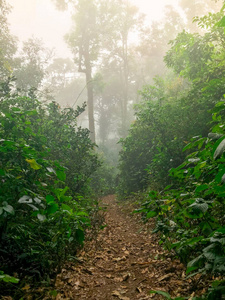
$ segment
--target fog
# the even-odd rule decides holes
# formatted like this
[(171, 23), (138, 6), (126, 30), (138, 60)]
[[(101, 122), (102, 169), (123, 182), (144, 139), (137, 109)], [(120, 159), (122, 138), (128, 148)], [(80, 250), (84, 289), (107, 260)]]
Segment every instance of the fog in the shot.
[[(151, 85), (157, 82), (173, 78), (174, 74), (165, 64), (164, 57), (170, 48), (169, 41), (175, 39), (177, 35), (185, 29), (189, 32), (202, 34), (204, 30), (198, 27), (197, 23), (193, 23), (193, 17), (206, 14), (210, 11), (219, 11), (222, 1), (206, 0), (208, 1), (166, 0), (154, 1), (144, 0), (89, 1), (85, 0), (81, 1), (79, 10), (68, 9), (63, 11), (57, 10), (56, 2), (61, 0), (7, 0), (11, 7), (11, 12), (7, 15), (10, 33), (18, 38), (17, 43), (11, 39), (12, 47), (8, 54), (7, 64), (11, 62), (11, 74), (17, 78), (17, 87), (26, 94), (29, 89), (35, 88), (37, 97), (41, 100), (46, 101), (55, 100), (62, 107), (74, 107), (87, 103), (86, 111), (79, 118), (79, 124), (90, 129), (91, 139), (103, 145), (110, 145), (120, 138), (127, 135), (131, 123), (135, 122), (134, 105), (141, 102), (140, 91), (147, 85)], [(9, 72), (9, 68), (5, 68), (5, 73)]]
[(32, 36), (36, 37), (41, 38), (46, 46), (50, 48), (54, 48), (56, 56), (63, 57), (71, 57), (71, 53), (66, 45), (63, 37), (69, 31), (71, 24), (70, 12), (66, 12), (58, 11), (50, 0), (9, 0), (8, 2), (12, 5), (12, 10), (9, 16), (9, 20), (11, 32), (18, 37), (21, 41), (26, 40)]
[[(72, 57), (71, 51), (68, 48), (64, 40), (64, 36), (69, 30), (72, 24), (70, 11), (58, 11), (51, 0), (8, 0), (8, 3), (12, 6), (12, 10), (8, 17), (12, 34), (18, 37), (21, 42), (33, 36), (36, 37), (41, 38), (46, 46), (55, 50), (55, 55), (59, 57)], [(177, 7), (178, 3), (178, 0), (161, 0), (157, 2), (150, 0), (131, 0), (132, 3), (139, 8), (140, 12), (146, 14), (146, 19), (149, 24), (153, 21), (162, 19), (164, 10), (166, 5), (172, 5)]]

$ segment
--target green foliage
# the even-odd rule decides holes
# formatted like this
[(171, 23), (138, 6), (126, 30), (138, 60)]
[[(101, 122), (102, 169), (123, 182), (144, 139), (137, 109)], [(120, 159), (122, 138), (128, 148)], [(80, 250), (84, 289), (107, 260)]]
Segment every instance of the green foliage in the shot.
[(114, 167), (113, 166), (109, 166), (104, 160), (102, 163), (102, 164), (98, 170), (92, 175), (92, 179), (90, 184), (92, 188), (96, 195), (102, 196), (104, 195), (113, 194), (115, 193), (116, 185), (116, 171)]
[[(128, 137), (121, 141), (123, 148), (120, 155), (120, 172), (121, 182), (119, 191), (120, 195), (128, 194), (145, 189), (147, 194), (141, 206), (136, 212), (141, 213), (144, 221), (154, 217), (156, 221), (154, 232), (159, 234), (161, 244), (178, 256), (183, 263), (187, 265), (187, 278), (192, 277), (199, 273), (220, 276), (224, 274), (225, 252), (224, 243), (225, 239), (224, 216), (225, 204), (224, 200), (225, 192), (224, 184), (225, 180), (225, 133), (224, 66), (225, 59), (224, 54), (225, 37), (220, 21), (223, 15), (222, 11), (217, 14), (210, 14), (198, 20), (199, 26), (207, 30), (204, 35), (192, 34), (185, 32), (180, 33), (175, 40), (171, 42), (172, 46), (165, 58), (166, 62), (179, 76), (183, 76), (182, 90), (174, 87), (170, 89), (171, 81), (157, 80), (155, 86), (145, 87), (142, 92), (143, 102), (138, 106), (136, 114), (137, 118), (130, 130)], [(221, 299), (224, 294), (224, 280), (213, 284), (206, 295), (199, 299)], [(170, 295), (164, 292), (154, 291), (168, 299), (173, 299)]]
[(169, 169), (178, 166), (184, 158), (184, 154), (182, 153), (182, 149), (188, 139), (199, 134), (204, 134), (206, 130), (209, 126), (205, 125), (205, 121), (210, 119), (210, 115), (208, 110), (212, 105), (212, 103), (207, 103), (191, 98), (191, 93), (183, 92), (179, 93), (180, 99), (174, 94), (174, 87), (169, 91), (169, 86), (173, 84), (178, 84), (179, 88), (175, 85), (176, 89), (185, 89), (185, 83), (176, 79), (166, 82), (156, 82), (155, 86), (145, 88), (142, 93), (143, 101), (141, 105), (137, 106), (136, 119), (130, 130), (128, 138), (121, 140), (123, 148), (120, 154), (120, 185), (119, 194), (127, 194), (145, 189), (149, 183), (153, 186), (155, 185), (159, 188), (170, 183), (167, 176)]
[(95, 201), (90, 201), (90, 176), (100, 165), (92, 143), (89, 138), (89, 131), (76, 127), (76, 118), (82, 112), (84, 108), (62, 110), (54, 101), (44, 106), (38, 100), (27, 97), (23, 97), (9, 92), (0, 98), (0, 181), (0, 257), (2, 270), (9, 274), (16, 272), (21, 276), (28, 274), (38, 278), (54, 274), (69, 255), (74, 255), (79, 247), (84, 242), (85, 229), (90, 226), (90, 219), (89, 215), (95, 207)]
[[(184, 31), (178, 35), (176, 39), (171, 42), (171, 48), (165, 57), (165, 61), (177, 74), (176, 78), (175, 76), (165, 79), (156, 78), (154, 86), (145, 86), (141, 92), (142, 98), (142, 103), (136, 106), (136, 121), (132, 124), (127, 138), (120, 140), (123, 148), (120, 154), (120, 178), (119, 195), (125, 195), (145, 189), (150, 184), (154, 189), (154, 186), (159, 189), (171, 183), (167, 175), (169, 170), (176, 167), (181, 164), (184, 158), (183, 148), (193, 136), (199, 136), (205, 137), (208, 133), (210, 127), (209, 123), (211, 119), (210, 109), (212, 109), (217, 102), (223, 99), (224, 89), (224, 63), (225, 59), (224, 55), (225, 37), (223, 29), (217, 26), (217, 22), (221, 19), (222, 12), (215, 14), (211, 14), (198, 20), (199, 26), (206, 27), (208, 31), (203, 35), (195, 34), (191, 34)], [(216, 157), (223, 149), (224, 143), (222, 143), (215, 154)], [(200, 175), (201, 169), (197, 170)]]
[(12, 73), (13, 55), (15, 54), (16, 50), (16, 38), (10, 34), (9, 25), (7, 21), (7, 15), (8, 15), (10, 11), (10, 7), (7, 2), (8, 1), (2, 0), (1, 0), (0, 5), (0, 58), (0, 76), (1, 80), (5, 79), (6, 80), (8, 76)]
[[(158, 193), (153, 191), (149, 193), (147, 200), (138, 211), (142, 213), (145, 219), (157, 216), (156, 226), (154, 232), (160, 233), (161, 239), (165, 246), (169, 250), (173, 250), (187, 266), (187, 272), (188, 278), (197, 274), (196, 273), (222, 275), (225, 271), (225, 238), (224, 215), (225, 204), (224, 199), (225, 194), (224, 181), (225, 167), (224, 169), (225, 157), (224, 148), (220, 146), (224, 139), (225, 109), (225, 102), (219, 102), (212, 111), (214, 120), (217, 120), (212, 128), (208, 138), (193, 138), (191, 142), (183, 149), (186, 151), (195, 151), (188, 154), (183, 164), (176, 168), (170, 169), (170, 176), (175, 178), (174, 185), (166, 188), (163, 193)], [(219, 284), (219, 288), (212, 288), (209, 292), (207, 299), (212, 299), (216, 294), (220, 295), (224, 289), (224, 285)]]
[[(169, 293), (162, 291), (157, 290), (159, 291), (153, 291), (154, 290), (150, 291), (151, 294), (155, 294), (162, 295), (162, 296), (166, 298), (164, 299), (175, 300), (184, 300), (189, 298), (187, 297), (178, 297), (172, 298)], [(193, 300), (197, 298), (192, 298)]]
[(26, 94), (29, 89), (37, 90), (40, 86), (45, 74), (45, 68), (51, 57), (51, 54), (49, 50), (45, 49), (43, 45), (41, 40), (33, 38), (31, 38), (24, 42), (23, 41), (23, 46), (19, 56), (14, 59), (13, 67), (13, 74), (17, 79), (16, 84), (18, 88)]
[(18, 283), (19, 281), (20, 280), (12, 276), (6, 274), (5, 275), (3, 271), (0, 271), (0, 281), (2, 281), (7, 283), (11, 282), (9, 283)]

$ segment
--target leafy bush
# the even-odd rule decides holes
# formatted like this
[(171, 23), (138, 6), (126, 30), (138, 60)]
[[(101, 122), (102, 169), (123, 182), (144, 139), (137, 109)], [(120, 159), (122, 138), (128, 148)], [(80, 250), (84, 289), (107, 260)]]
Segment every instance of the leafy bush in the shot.
[(29, 97), (21, 97), (17, 94), (10, 91), (10, 87), (6, 84), (2, 90), (0, 101), (0, 183), (0, 258), (2, 270), (8, 274), (16, 272), (20, 275), (29, 274), (39, 278), (54, 274), (60, 267), (62, 263), (68, 256), (76, 253), (78, 247), (83, 244), (85, 229), (90, 226), (89, 214), (95, 206), (95, 201), (90, 201), (90, 176), (100, 165), (92, 143), (89, 138), (89, 131), (76, 127), (76, 118), (82, 112), (84, 108), (61, 110), (59, 106), (53, 102), (49, 104), (43, 105), (37, 100)]
[(225, 39), (224, 30), (218, 26), (218, 22), (223, 15), (223, 10), (219, 13), (215, 14), (210, 14), (198, 20), (198, 25), (207, 29), (205, 35), (193, 34), (184, 31), (179, 34), (175, 40), (171, 41), (171, 48), (165, 56), (165, 61), (168, 67), (172, 68), (177, 74), (166, 79), (156, 78), (154, 86), (145, 86), (141, 92), (142, 98), (142, 102), (136, 106), (136, 120), (130, 129), (128, 136), (121, 140), (122, 148), (119, 167), (120, 171), (120, 181), (118, 192), (121, 196), (128, 195), (131, 193), (146, 189), (149, 185), (154, 188), (161, 189), (171, 182), (167, 175), (170, 168), (175, 168), (181, 164), (185, 157), (182, 151), (183, 148), (193, 136), (207, 136), (210, 126), (211, 115), (209, 111), (214, 107), (217, 102), (223, 99), (225, 79), (224, 56)]
[[(223, 275), (225, 271), (225, 237), (224, 216), (225, 204), (224, 200), (225, 192), (224, 184), (225, 172), (224, 164), (225, 162), (225, 102), (221, 101), (214, 107), (213, 114), (214, 125), (207, 138), (195, 137), (183, 150), (189, 152), (184, 162), (178, 167), (170, 170), (170, 176), (174, 179), (174, 183), (166, 188), (163, 192), (151, 191), (148, 196), (148, 200), (137, 211), (143, 213), (146, 219), (156, 217), (156, 225), (154, 232), (160, 233), (162, 243), (166, 246), (168, 250), (173, 250), (187, 266), (187, 272), (188, 276), (193, 276), (199, 273), (206, 274)], [(211, 298), (224, 290), (224, 283), (218, 282), (216, 287), (209, 294)]]

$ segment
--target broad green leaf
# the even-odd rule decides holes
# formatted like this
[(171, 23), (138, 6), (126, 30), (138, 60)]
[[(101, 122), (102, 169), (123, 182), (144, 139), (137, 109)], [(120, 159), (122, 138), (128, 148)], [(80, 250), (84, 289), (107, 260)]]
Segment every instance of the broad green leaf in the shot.
[(203, 264), (205, 260), (203, 255), (201, 255), (197, 257), (196, 258), (189, 262), (188, 261), (187, 267), (188, 269), (192, 267), (196, 267), (198, 268), (202, 267)]
[(16, 278), (6, 274), (2, 274), (1, 276), (0, 274), (0, 281), (3, 281), (8, 283), (9, 282), (14, 283), (18, 283), (19, 281), (20, 280)]
[(46, 198), (47, 203), (49, 204), (55, 202), (55, 198), (51, 195), (47, 195)]
[(192, 158), (188, 159), (188, 162), (195, 163), (200, 161), (200, 158)]
[(224, 174), (221, 179), (221, 182), (224, 183), (225, 183), (225, 174)]
[(200, 163), (199, 162), (199, 167), (200, 169), (205, 167), (207, 164), (207, 163), (208, 162), (204, 161)]
[(188, 144), (184, 147), (182, 151), (184, 152), (185, 151), (189, 149), (193, 148), (193, 144), (191, 143)]
[(214, 160), (215, 160), (220, 157), (223, 153), (225, 149), (225, 136), (222, 136), (215, 144), (213, 148), (213, 152), (212, 152)]
[(189, 267), (188, 269), (187, 267), (186, 274), (187, 275), (193, 271), (199, 268), (197, 267)]
[(195, 192), (198, 193), (207, 189), (208, 189), (208, 185), (206, 184), (202, 184), (204, 185), (197, 186)]
[(43, 167), (37, 163), (35, 159), (26, 159), (26, 160), (30, 165), (31, 168), (35, 170), (37, 170)]
[(208, 209), (208, 204), (203, 200), (205, 199), (197, 198), (194, 203), (190, 205), (187, 209), (187, 214), (188, 212), (189, 217), (194, 218), (201, 218), (205, 213)]
[(56, 174), (59, 180), (64, 181), (65, 181), (66, 177), (66, 175), (64, 171), (58, 170), (57, 169)]
[(225, 27), (225, 16), (223, 16), (223, 17), (216, 25), (219, 27)]
[(26, 195), (25, 195), (19, 199), (18, 202), (19, 203), (32, 203), (33, 201), (31, 197)]
[(0, 216), (3, 212), (3, 207), (0, 207)]
[(217, 257), (214, 262), (213, 271), (213, 272), (218, 273), (225, 274), (225, 257)]
[[(189, 274), (186, 278), (186, 280), (192, 277), (193, 277), (198, 274), (202, 272), (199, 270), (191, 274)], [(197, 268), (195, 269), (200, 269), (198, 268)]]
[(37, 204), (39, 204), (43, 201), (42, 200), (36, 197), (33, 199)]
[(209, 132), (208, 137), (213, 140), (217, 140), (223, 136), (222, 134), (214, 133), (210, 133)]
[(66, 212), (72, 213), (72, 211), (73, 211), (71, 207), (65, 204), (61, 204), (63, 205), (61, 206), (63, 211), (68, 211)]
[(149, 211), (146, 216), (146, 218), (151, 218), (157, 216), (157, 212), (153, 211)]
[(54, 203), (53, 203), (49, 205), (47, 209), (47, 213), (50, 214), (54, 214), (57, 210), (58, 212), (58, 204)]
[(88, 218), (88, 214), (86, 212), (80, 211), (82, 212), (79, 212), (75, 215), (80, 216), (87, 216)]
[(193, 245), (197, 243), (203, 239), (205, 237), (202, 236), (198, 236), (200, 237), (195, 237), (187, 240), (186, 244), (189, 245)]
[(172, 299), (169, 293), (162, 291), (156, 291), (152, 290), (148, 293), (154, 294), (158, 294), (163, 296), (167, 299), (172, 300)]
[(7, 204), (1, 208), (4, 208), (2, 209), (11, 214), (14, 214), (14, 209), (11, 205)]
[(225, 235), (220, 232), (215, 232), (213, 236), (210, 238), (210, 242), (215, 243), (219, 243), (223, 245), (225, 245)]
[(45, 168), (49, 171), (48, 172), (56, 174), (55, 170), (53, 168), (49, 167)]
[(31, 207), (34, 211), (38, 211), (39, 210), (35, 205), (28, 203), (26, 204)]
[(221, 227), (220, 228), (216, 230), (216, 232), (225, 233), (225, 226)]
[(219, 171), (215, 177), (215, 181), (218, 183), (224, 182), (222, 181), (225, 180), (225, 169), (224, 165), (221, 165), (220, 163), (219, 167)]
[(206, 259), (207, 257), (207, 260), (215, 260), (216, 258), (221, 256), (222, 254), (222, 246), (217, 244), (218, 243), (214, 243), (212, 244), (207, 247), (203, 249), (203, 254)]
[(42, 221), (42, 222), (46, 220), (46, 216), (41, 214), (37, 214), (37, 218), (41, 221)]
[(2, 169), (0, 169), (0, 176), (5, 176), (5, 171)]
[(19, 281), (20, 280), (14, 277), (10, 276), (9, 282), (14, 283), (18, 283)]
[(60, 199), (61, 202), (68, 202), (72, 200), (74, 198), (71, 196), (61, 196)]

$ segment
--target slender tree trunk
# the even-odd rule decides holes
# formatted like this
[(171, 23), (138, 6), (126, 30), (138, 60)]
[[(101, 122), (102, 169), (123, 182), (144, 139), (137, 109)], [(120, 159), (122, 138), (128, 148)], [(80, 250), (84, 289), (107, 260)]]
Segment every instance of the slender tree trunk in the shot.
[(84, 60), (85, 69), (82, 69), (81, 64), (81, 56), (80, 54), (79, 65), (79, 72), (81, 72), (85, 73), (86, 78), (87, 96), (88, 117), (90, 134), (90, 138), (93, 143), (95, 143), (95, 131), (94, 112), (94, 101), (93, 90), (93, 86), (92, 69), (90, 61), (89, 48), (89, 41), (85, 46), (85, 51), (83, 51), (81, 45), (80, 48), (80, 53), (82, 53)]
[(91, 68), (89, 65), (90, 68), (86, 68), (86, 76), (87, 94), (88, 98), (87, 102), (88, 110), (88, 117), (89, 123), (90, 137), (93, 143), (94, 142), (95, 144), (95, 131), (94, 114), (94, 108), (93, 85), (93, 81), (91, 73)]
[(128, 96), (128, 56), (127, 58), (128, 52), (127, 40), (127, 36), (126, 33), (123, 37), (123, 57), (122, 55), (123, 60), (122, 83), (123, 81), (123, 91), (122, 110), (122, 136), (124, 137), (126, 136), (127, 126), (127, 122)]

